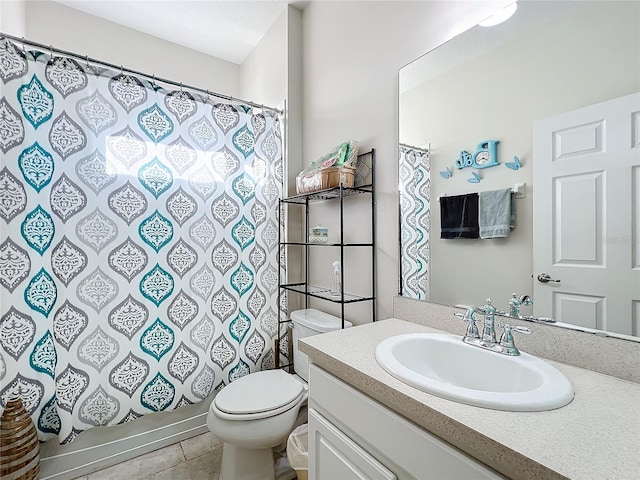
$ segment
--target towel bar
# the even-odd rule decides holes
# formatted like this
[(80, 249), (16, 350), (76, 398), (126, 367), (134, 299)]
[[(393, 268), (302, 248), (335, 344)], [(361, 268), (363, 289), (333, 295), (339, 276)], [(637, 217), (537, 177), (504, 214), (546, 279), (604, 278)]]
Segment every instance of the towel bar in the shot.
[[(516, 183), (512, 189), (511, 190), (512, 193), (514, 193), (514, 198), (518, 199), (525, 198), (526, 196), (526, 185), (525, 181), (520, 183)], [(437, 201), (439, 202), (441, 197), (447, 196), (447, 194), (443, 194), (437, 197)]]

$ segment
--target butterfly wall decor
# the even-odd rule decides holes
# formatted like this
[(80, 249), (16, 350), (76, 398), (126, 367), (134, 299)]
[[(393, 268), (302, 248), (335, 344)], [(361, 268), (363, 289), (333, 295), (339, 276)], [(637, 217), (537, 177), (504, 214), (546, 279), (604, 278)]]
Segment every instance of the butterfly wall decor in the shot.
[(481, 179), (481, 178), (477, 172), (473, 171), (471, 172), (473, 176), (467, 180), (470, 183), (480, 183)]
[(519, 169), (521, 166), (521, 162), (518, 156), (514, 156), (514, 162), (506, 162), (505, 165), (509, 168), (513, 170), (519, 170)]
[(450, 179), (452, 175), (452, 172), (450, 168), (448, 167), (447, 166), (445, 171), (441, 171), (439, 172), (441, 176), (445, 179)]

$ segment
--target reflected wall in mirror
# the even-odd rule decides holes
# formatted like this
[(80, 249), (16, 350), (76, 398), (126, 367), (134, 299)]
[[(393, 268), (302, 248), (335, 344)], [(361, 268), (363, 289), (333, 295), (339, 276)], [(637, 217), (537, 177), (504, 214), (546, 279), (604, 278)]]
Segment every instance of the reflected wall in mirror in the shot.
[[(640, 61), (640, 1), (520, 1), (515, 15), (503, 24), (488, 28), (476, 26), (399, 70), (399, 165), (401, 254), (400, 295), (453, 305), (482, 305), (488, 296), (500, 310), (507, 311), (512, 292), (533, 297), (533, 306), (522, 307), (521, 314), (552, 317), (559, 323), (639, 337), (640, 331), (640, 94)], [(519, 197), (512, 200), (517, 223), (506, 238), (480, 239), (441, 239), (441, 197), (512, 188), (523, 183)], [(473, 154), (481, 141), (498, 140), (498, 166), (482, 169), (455, 167), (462, 150)], [(613, 125), (618, 120), (599, 118), (599, 109), (627, 96), (630, 110), (617, 113), (628, 121), (623, 127)], [(617, 151), (626, 159), (610, 168), (611, 158), (600, 154)], [(622, 196), (622, 210), (611, 210), (613, 191)], [(534, 128), (546, 127), (542, 144), (533, 140)], [(539, 282), (536, 277), (544, 272), (561, 282)], [(614, 259), (622, 265), (623, 273), (609, 272)], [(589, 285), (581, 286), (576, 279), (590, 277)], [(562, 169), (569, 165), (579, 165), (581, 172)], [(555, 122), (572, 116), (570, 125)], [(607, 284), (612, 292), (600, 291)]]

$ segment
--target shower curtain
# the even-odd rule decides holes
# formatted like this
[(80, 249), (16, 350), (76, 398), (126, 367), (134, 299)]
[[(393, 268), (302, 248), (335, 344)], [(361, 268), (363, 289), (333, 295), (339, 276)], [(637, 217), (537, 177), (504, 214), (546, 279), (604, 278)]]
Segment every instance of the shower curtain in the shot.
[(401, 269), (402, 295), (412, 298), (429, 300), (429, 243), (430, 221), (430, 155), (428, 150), (421, 149), (399, 144), (399, 169), (401, 232)]
[(150, 412), (169, 410), (203, 400), (210, 392), (250, 372), (275, 366), (273, 346), (277, 330), (277, 199), (283, 193), (282, 118), (264, 109), (257, 111), (246, 105), (225, 104), (182, 90), (168, 91), (144, 79), (43, 52), (25, 50), (0, 37), (0, 404), (16, 394), (21, 397), (37, 428), (41, 441), (56, 436), (63, 445), (88, 428), (128, 422)]

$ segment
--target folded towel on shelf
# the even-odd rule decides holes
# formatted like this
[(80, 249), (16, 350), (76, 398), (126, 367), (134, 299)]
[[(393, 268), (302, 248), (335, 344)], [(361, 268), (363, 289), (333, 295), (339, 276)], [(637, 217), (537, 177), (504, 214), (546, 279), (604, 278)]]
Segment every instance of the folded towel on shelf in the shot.
[(479, 192), (479, 216), (478, 218), (480, 238), (484, 239), (508, 237), (511, 229), (515, 228), (516, 223), (515, 208), (513, 208), (513, 201), (511, 188), (492, 191)]
[(468, 238), (479, 238), (478, 209), (478, 193), (453, 196), (444, 196), (440, 198), (441, 226), (441, 239)]

